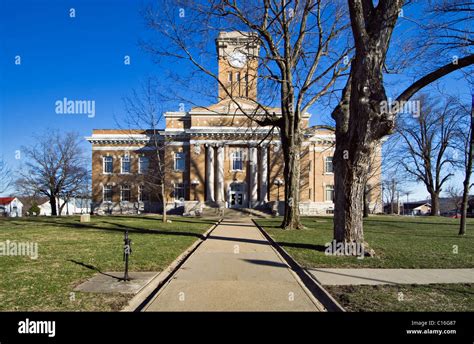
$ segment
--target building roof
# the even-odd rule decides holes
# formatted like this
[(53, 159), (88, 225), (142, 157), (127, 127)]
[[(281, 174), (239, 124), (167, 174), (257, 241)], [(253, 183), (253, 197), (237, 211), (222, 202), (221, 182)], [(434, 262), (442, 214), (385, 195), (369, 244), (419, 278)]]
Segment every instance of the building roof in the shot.
[(15, 198), (16, 197), (0, 197), (0, 205), (7, 205), (11, 203)]

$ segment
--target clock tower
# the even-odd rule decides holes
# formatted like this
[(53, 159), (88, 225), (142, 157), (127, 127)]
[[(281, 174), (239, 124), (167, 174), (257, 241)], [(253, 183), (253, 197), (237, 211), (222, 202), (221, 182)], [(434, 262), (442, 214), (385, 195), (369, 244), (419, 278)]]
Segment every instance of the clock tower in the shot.
[(256, 100), (257, 96), (257, 75), (259, 48), (257, 35), (253, 33), (236, 31), (230, 32), (221, 32), (216, 40), (216, 44), (218, 57), (218, 77), (220, 82), (218, 86), (218, 93), (219, 101), (229, 98), (229, 94), (234, 97), (238, 97)]

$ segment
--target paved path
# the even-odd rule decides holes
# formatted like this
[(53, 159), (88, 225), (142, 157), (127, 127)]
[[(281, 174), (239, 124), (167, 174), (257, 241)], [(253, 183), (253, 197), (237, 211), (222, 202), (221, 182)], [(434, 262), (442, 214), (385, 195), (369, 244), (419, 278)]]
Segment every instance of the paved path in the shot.
[(170, 282), (161, 289), (157, 295), (143, 310), (147, 311), (250, 311), (254, 310), (267, 311), (316, 311), (324, 309), (296, 279), (294, 274), (276, 252), (248, 217), (235, 220), (224, 220), (186, 261)]
[(365, 285), (388, 284), (422, 284), (445, 283), (474, 283), (474, 269), (307, 269), (322, 285)]

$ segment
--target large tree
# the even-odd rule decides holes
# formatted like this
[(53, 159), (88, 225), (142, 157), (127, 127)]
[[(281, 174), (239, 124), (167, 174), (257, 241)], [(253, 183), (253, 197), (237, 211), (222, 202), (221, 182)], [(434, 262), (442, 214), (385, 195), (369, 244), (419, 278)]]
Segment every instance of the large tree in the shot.
[[(336, 146), (334, 158), (335, 176), (335, 196), (334, 237), (338, 242), (363, 242), (363, 199), (368, 165), (375, 148), (383, 137), (392, 132), (399, 107), (392, 108), (384, 106), (388, 101), (383, 77), (386, 66), (387, 55), (394, 29), (405, 1), (401, 0), (348, 0), (350, 19), (355, 46), (355, 56), (352, 61), (350, 74), (342, 94), (340, 103), (334, 108), (333, 117), (336, 122)], [(434, 67), (416, 80), (395, 98), (398, 104), (403, 104), (424, 87), (444, 76), (474, 63), (474, 54), (467, 53), (466, 56), (453, 58), (447, 63)]]
[[(313, 0), (295, 1), (287, 0), (252, 2), (224, 1), (201, 1), (193, 4), (188, 1), (168, 1), (156, 8), (149, 7), (145, 12), (148, 26), (159, 34), (159, 42), (149, 41), (143, 45), (160, 61), (171, 58), (177, 63), (185, 61), (194, 70), (187, 74), (217, 82), (231, 99), (239, 110), (257, 124), (269, 128), (270, 135), (275, 128), (279, 132), (285, 164), (284, 170), (285, 182), (285, 212), (282, 227), (288, 229), (300, 228), (299, 206), (300, 192), (300, 159), (304, 131), (303, 118), (315, 102), (320, 101), (337, 87), (337, 80), (345, 73), (349, 66), (351, 48), (346, 9), (342, 3), (325, 0)], [(219, 79), (211, 62), (216, 60), (207, 55), (209, 47), (220, 31), (238, 31), (254, 40), (263, 51), (257, 56), (249, 56), (249, 59), (257, 59), (259, 65), (258, 76), (259, 98), (253, 101), (255, 110), (250, 111), (242, 108), (239, 102)], [(178, 85), (188, 93), (191, 86), (196, 92), (196, 85), (203, 85), (201, 80), (183, 82), (182, 74), (177, 71), (171, 75)], [(206, 84), (199, 90), (201, 95), (215, 88)], [(281, 109), (281, 116), (268, 109), (275, 104)], [(183, 97), (183, 92), (172, 93), (178, 103)]]
[(442, 102), (438, 96), (431, 99), (426, 95), (421, 95), (418, 100), (420, 104), (420, 113), (416, 115), (404, 113), (398, 116), (396, 127), (396, 132), (401, 139), (397, 149), (398, 162), (409, 177), (424, 184), (431, 199), (431, 216), (440, 215), (439, 198), (444, 186), (454, 175), (454, 167), (457, 162), (455, 158), (457, 146), (455, 141), (461, 129), (459, 124), (462, 117), (455, 99), (450, 97)]
[(17, 188), (26, 195), (43, 195), (48, 197), (51, 207), (51, 212), (52, 216), (61, 215), (61, 205), (57, 204), (61, 196), (66, 201), (82, 191), (84, 187), (84, 183), (87, 183), (89, 172), (87, 168), (87, 161), (80, 145), (82, 141), (81, 137), (77, 134), (71, 132), (62, 134), (58, 131), (50, 131), (40, 136), (30, 145), (21, 147), (23, 155), (23, 162), (18, 172), (19, 176), (16, 182)]

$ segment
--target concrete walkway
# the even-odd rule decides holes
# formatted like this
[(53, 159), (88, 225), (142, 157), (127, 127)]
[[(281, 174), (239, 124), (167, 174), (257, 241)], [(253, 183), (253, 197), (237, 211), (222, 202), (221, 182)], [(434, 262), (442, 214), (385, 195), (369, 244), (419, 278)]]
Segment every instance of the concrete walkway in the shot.
[(388, 284), (423, 284), (446, 283), (474, 283), (474, 269), (308, 269), (307, 271), (311, 273), (322, 285), (365, 285)]
[(165, 285), (144, 309), (144, 311), (319, 311), (324, 310), (323, 306), (299, 283), (294, 274), (256, 227), (249, 218), (224, 220), (186, 261), (169, 283)]

